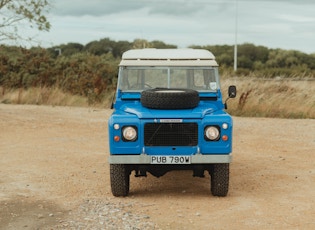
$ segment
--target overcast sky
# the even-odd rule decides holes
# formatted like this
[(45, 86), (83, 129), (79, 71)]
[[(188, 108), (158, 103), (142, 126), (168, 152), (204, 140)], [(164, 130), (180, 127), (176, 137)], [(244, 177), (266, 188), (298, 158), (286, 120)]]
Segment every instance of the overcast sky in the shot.
[(237, 11), (237, 40), (239, 44), (247, 42), (272, 48), (293, 49), (308, 53), (315, 53), (315, 0), (309, 0), (194, 0), (62, 0), (51, 0), (52, 8), (48, 18), (52, 25), (51, 31), (47, 33), (40, 33), (37, 38), (41, 41), (41, 46), (48, 47), (73, 42), (80, 43), (84, 45), (92, 41), (107, 38), (118, 41), (123, 40), (132, 41), (137, 38), (145, 39), (149, 41), (158, 40), (183, 48), (193, 45), (218, 45), (226, 44), (231, 45), (235, 44), (236, 13)]

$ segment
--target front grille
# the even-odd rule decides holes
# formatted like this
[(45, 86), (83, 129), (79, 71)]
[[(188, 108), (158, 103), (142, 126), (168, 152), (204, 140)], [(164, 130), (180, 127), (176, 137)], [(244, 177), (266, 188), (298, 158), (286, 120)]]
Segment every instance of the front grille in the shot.
[(144, 140), (145, 146), (196, 146), (198, 143), (198, 127), (197, 123), (146, 123), (144, 127)]

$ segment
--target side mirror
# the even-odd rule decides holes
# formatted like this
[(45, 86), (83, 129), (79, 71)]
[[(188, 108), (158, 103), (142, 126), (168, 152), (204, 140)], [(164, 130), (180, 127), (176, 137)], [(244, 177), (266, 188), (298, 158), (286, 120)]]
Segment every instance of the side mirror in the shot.
[(224, 104), (225, 108), (226, 110), (227, 108), (227, 101), (231, 98), (235, 98), (237, 93), (236, 87), (235, 85), (231, 85), (230, 87), (229, 85), (228, 92), (228, 97), (225, 102)]
[(236, 86), (232, 85), (230, 87), (229, 85), (228, 94), (229, 98), (235, 98), (237, 93)]

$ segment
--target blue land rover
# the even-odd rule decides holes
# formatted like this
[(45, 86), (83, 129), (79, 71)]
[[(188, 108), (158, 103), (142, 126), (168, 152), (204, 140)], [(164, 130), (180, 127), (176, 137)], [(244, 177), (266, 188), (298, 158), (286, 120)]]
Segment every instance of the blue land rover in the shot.
[[(193, 176), (204, 177), (204, 172), (208, 171), (210, 175), (210, 186), (213, 196), (227, 196), (229, 184), (229, 165), (232, 159), (232, 131), (233, 125), (231, 116), (225, 112), (226, 105), (223, 101), (219, 81), (218, 65), (213, 54), (207, 50), (195, 49), (138, 49), (125, 52), (120, 63), (117, 89), (113, 106), (114, 110), (108, 122), (109, 134), (110, 154), (109, 158), (111, 189), (114, 196), (127, 196), (129, 192), (130, 176), (134, 170), (136, 177), (145, 176), (149, 173), (155, 176), (159, 177), (172, 170), (192, 170)], [(234, 98), (236, 94), (236, 86), (229, 86), (228, 98)]]

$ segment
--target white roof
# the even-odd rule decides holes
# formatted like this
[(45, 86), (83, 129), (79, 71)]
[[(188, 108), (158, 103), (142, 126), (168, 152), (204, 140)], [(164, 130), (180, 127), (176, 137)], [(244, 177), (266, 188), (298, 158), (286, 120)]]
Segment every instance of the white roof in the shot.
[(153, 49), (136, 49), (127, 51), (123, 53), (121, 62), (119, 66), (218, 66), (214, 56), (210, 51), (201, 49)]

